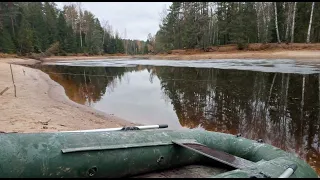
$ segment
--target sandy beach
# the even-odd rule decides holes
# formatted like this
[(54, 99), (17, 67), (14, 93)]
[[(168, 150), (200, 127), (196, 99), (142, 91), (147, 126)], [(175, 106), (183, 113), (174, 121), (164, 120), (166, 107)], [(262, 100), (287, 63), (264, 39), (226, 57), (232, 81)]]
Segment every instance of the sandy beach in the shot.
[(13, 64), (12, 67), (16, 89), (17, 97), (14, 96), (14, 88), (11, 75), (9, 63), (31, 64), (36, 62), (35, 60), (21, 59), (0, 59), (0, 92), (9, 87), (0, 97), (1, 106), (0, 104), (0, 131), (5, 132), (48, 132), (70, 130), (77, 130), (118, 127), (134, 125), (132, 123), (114, 116), (98, 111), (86, 106), (75, 103), (69, 99), (68, 99), (62, 86), (50, 79), (48, 75), (39, 70), (26, 67), (19, 65)]

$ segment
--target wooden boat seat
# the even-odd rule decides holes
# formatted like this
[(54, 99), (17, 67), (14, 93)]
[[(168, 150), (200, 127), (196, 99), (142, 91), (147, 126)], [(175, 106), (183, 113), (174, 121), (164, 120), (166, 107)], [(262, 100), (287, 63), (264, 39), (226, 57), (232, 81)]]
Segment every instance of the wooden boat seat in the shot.
[(255, 165), (255, 163), (251, 161), (232, 155), (225, 152), (210, 148), (200, 143), (196, 142), (196, 140), (189, 141), (183, 140), (172, 140), (172, 143), (181, 147), (186, 148), (200, 154), (217, 161), (237, 169), (242, 169), (251, 166)]

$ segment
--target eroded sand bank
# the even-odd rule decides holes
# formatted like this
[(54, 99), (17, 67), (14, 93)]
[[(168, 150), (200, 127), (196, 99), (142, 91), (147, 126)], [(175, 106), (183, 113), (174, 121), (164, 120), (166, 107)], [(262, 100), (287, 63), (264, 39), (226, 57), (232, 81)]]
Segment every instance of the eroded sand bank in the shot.
[(0, 59), (0, 92), (9, 86), (9, 89), (0, 96), (0, 131), (7, 132), (45, 132), (65, 130), (79, 130), (101, 128), (107, 128), (133, 125), (133, 123), (108, 114), (103, 113), (86, 106), (80, 105), (68, 99), (62, 86), (50, 79), (48, 75), (39, 70), (26, 67), (19, 65), (12, 65), (13, 74), (16, 86), (17, 97), (14, 97), (14, 89), (11, 76), (9, 63), (25, 63), (30, 64), (34, 63), (34, 60), (12, 59)]

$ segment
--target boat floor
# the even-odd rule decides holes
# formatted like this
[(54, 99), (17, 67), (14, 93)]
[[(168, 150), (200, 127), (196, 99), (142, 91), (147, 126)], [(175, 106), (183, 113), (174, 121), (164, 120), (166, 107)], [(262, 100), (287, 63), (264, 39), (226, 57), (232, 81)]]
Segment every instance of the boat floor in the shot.
[(154, 172), (136, 176), (135, 176), (131, 178), (204, 178), (212, 176), (223, 173), (228, 171), (230, 171), (226, 169), (221, 167), (215, 167), (200, 165), (190, 165), (186, 166), (174, 169), (161, 171), (162, 172)]

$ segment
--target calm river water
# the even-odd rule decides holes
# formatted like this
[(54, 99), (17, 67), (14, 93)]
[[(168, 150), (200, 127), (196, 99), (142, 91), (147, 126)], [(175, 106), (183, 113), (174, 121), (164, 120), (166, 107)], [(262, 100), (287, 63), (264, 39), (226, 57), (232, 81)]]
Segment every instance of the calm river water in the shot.
[(234, 134), (240, 133), (245, 137), (251, 139), (262, 139), (268, 143), (290, 152), (294, 152), (304, 159), (320, 173), (319, 141), (320, 133), (320, 69), (315, 66), (298, 64), (292, 60), (271, 61), (263, 60), (225, 60), (203, 61), (164, 61), (138, 60), (132, 61), (120, 60), (96, 61), (68, 61), (54, 63), (39, 67), (41, 70), (49, 74), (51, 78), (63, 86), (67, 95), (71, 100), (117, 116), (133, 122), (145, 124), (168, 124), (171, 129), (186, 128), (203, 128), (207, 130)]

